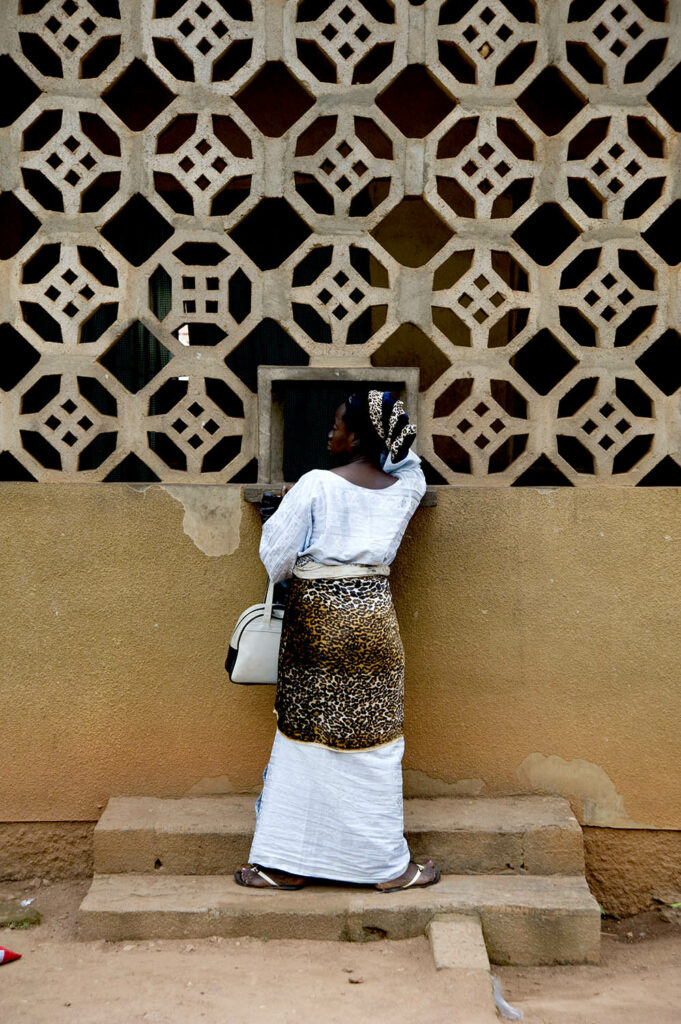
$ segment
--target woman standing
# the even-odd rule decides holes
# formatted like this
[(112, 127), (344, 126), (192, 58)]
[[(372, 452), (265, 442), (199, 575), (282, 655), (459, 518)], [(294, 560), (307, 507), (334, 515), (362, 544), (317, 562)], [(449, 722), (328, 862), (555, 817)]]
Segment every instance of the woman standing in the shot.
[(336, 411), (327, 446), (338, 468), (305, 472), (264, 527), (259, 553), (273, 582), (293, 576), (283, 625), (275, 705), (278, 727), (257, 810), (257, 822), (248, 864), (234, 874), (242, 886), (298, 889), (314, 878), (373, 885), (383, 891), (434, 884), (441, 875), (431, 860), (421, 866), (411, 862), (403, 831), (402, 775), (404, 654), (388, 581), (389, 570), (408, 523), (427, 488), (418, 457), (409, 450), (416, 434), (401, 404), (385, 392), (353, 393)]

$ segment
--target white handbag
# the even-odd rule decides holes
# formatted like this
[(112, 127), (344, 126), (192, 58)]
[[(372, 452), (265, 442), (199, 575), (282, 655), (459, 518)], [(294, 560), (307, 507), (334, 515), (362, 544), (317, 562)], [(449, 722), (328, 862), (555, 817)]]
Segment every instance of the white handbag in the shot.
[(239, 617), (231, 638), (225, 668), (232, 683), (249, 685), (260, 684), (275, 684), (277, 680), (277, 671), (284, 607), (273, 604), (274, 586), (270, 579), (264, 603), (253, 605), (246, 609)]

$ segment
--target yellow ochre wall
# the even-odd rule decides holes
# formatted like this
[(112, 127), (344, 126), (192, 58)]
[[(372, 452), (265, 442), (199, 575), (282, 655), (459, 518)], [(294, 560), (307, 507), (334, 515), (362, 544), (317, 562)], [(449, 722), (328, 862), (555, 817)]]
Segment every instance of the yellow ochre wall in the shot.
[[(679, 489), (513, 489), (447, 488), (439, 492), (439, 505), (417, 511), (393, 568), (392, 582), (407, 655), (405, 780), (410, 793), (556, 792), (570, 797), (584, 825), (637, 829), (681, 829), (681, 750)], [(262, 598), (265, 576), (257, 557), (260, 517), (236, 487), (6, 484), (1, 485), (3, 643), (0, 654), (3, 750), (0, 822), (93, 822), (113, 794), (179, 794), (256, 790), (273, 735), (272, 688), (231, 686), (222, 668), (228, 637), (239, 611)]]

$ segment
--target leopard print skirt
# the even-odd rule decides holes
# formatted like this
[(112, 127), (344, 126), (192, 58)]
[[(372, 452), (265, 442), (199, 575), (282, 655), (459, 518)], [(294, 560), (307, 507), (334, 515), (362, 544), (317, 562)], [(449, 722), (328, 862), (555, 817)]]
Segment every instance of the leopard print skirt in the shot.
[(301, 579), (291, 579), (289, 599), (283, 623), (275, 704), (279, 730), (290, 739), (346, 751), (363, 750), (390, 742), (403, 735), (403, 714), (404, 653), (387, 577), (360, 577), (340, 579)]

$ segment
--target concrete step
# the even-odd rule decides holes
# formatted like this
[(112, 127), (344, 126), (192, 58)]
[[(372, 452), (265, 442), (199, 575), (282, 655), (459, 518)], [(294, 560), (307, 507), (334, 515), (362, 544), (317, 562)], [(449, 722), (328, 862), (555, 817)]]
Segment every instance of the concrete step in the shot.
[(213, 935), (360, 941), (376, 938), (405, 938), (423, 934), (429, 922), (443, 914), (479, 914), (490, 960), (495, 963), (530, 965), (565, 963), (597, 963), (599, 955), (600, 912), (582, 877), (565, 876), (479, 875), (444, 876), (438, 885), (387, 894), (368, 889), (327, 886), (312, 886), (291, 892), (243, 888), (226, 875), (96, 875), (79, 912), (79, 936), (84, 939), (126, 940), (160, 938), (199, 938)]
[(489, 973), (490, 965), (480, 919), (476, 914), (441, 914), (436, 916), (428, 923), (426, 930), (429, 940), (436, 970), (477, 970)]
[[(405, 801), (405, 833), (415, 860), (432, 857), (446, 874), (515, 872), (540, 875), (553, 874), (577, 875), (584, 872), (582, 832), (565, 799), (550, 797), (521, 796), (502, 798), (455, 798), (409, 799)], [(124, 873), (197, 874), (231, 874), (238, 865), (247, 861), (255, 818), (253, 796), (222, 796), (167, 799), (144, 797), (111, 798), (94, 832), (95, 871), (104, 874)]]
[(485, 944), (481, 921), (477, 915), (448, 914), (436, 916), (426, 927), (433, 956), (434, 964), (437, 970), (446, 970), (449, 987), (452, 991), (451, 1002), (460, 1012), (465, 1010), (466, 1024), (498, 1024), (491, 971)]

